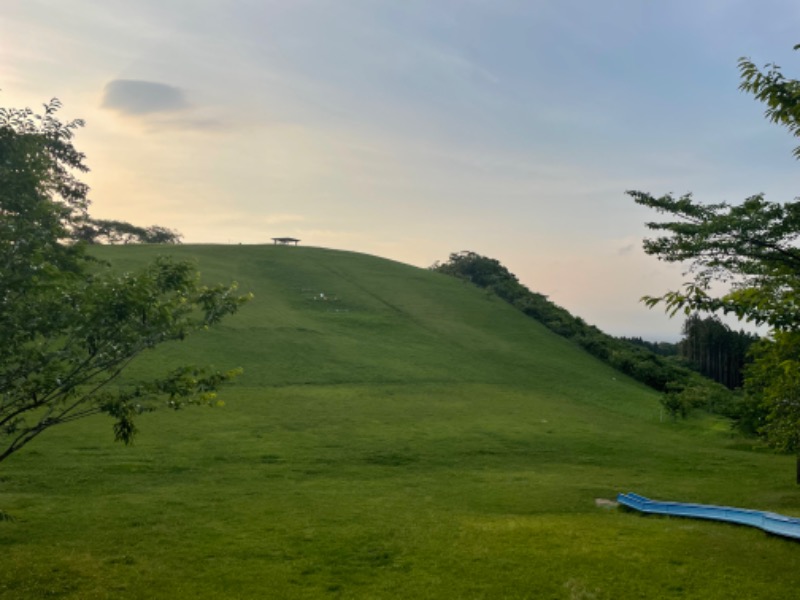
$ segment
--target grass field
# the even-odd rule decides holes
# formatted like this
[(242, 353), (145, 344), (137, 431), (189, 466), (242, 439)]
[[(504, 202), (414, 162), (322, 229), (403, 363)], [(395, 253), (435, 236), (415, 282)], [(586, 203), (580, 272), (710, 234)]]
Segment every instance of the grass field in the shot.
[[(792, 598), (800, 585), (800, 545), (751, 529), (718, 523), (642, 516), (595, 504), (627, 490), (655, 498), (750, 507), (800, 516), (800, 492), (793, 482), (793, 459), (767, 453), (730, 434), (725, 423), (704, 417), (676, 423), (661, 419), (658, 397), (479, 289), (449, 277), (370, 256), (319, 249), (264, 246), (184, 246), (168, 252), (195, 259), (208, 282), (236, 280), (256, 298), (222, 326), (144, 357), (134, 368), (145, 375), (176, 361), (244, 368), (246, 374), (221, 394), (225, 407), (150, 414), (139, 420), (141, 434), (133, 448), (113, 444), (109, 419), (95, 418), (51, 431), (0, 467), (0, 505), (17, 519), (0, 525), (0, 598), (566, 598)], [(156, 247), (113, 247), (100, 251), (122, 269), (166, 251)]]

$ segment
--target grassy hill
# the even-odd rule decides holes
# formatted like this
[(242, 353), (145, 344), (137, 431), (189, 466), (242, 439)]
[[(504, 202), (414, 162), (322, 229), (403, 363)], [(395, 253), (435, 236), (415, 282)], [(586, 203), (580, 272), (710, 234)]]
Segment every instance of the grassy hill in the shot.
[(145, 374), (179, 361), (245, 369), (245, 374), (222, 394), (226, 407), (148, 414), (139, 421), (142, 433), (133, 447), (111, 444), (110, 420), (98, 417), (53, 431), (1, 466), (0, 505), (18, 520), (0, 524), (0, 598), (791, 598), (800, 583), (800, 545), (753, 530), (724, 524), (637, 516), (595, 504), (629, 489), (655, 498), (737, 505), (800, 515), (800, 492), (793, 483), (793, 459), (761, 452), (729, 434), (725, 423), (702, 417), (679, 423), (662, 420), (657, 397), (495, 297), (451, 277), (370, 256), (321, 249), (265, 246), (136, 247), (99, 248), (97, 252), (123, 270), (166, 252), (197, 261), (206, 281), (236, 281), (256, 299), (223, 325), (143, 357), (134, 369)]

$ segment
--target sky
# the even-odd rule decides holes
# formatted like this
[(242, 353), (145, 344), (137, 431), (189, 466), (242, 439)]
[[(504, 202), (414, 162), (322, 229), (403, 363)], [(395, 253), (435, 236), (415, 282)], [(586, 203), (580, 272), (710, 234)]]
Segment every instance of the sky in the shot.
[(73, 142), (87, 157), (92, 216), (177, 229), (188, 243), (262, 244), (285, 235), (302, 239), (301, 244), (363, 252), (426, 268), (463, 249), (498, 259), (528, 287), (611, 334), (674, 341), (679, 337), (682, 320), (645, 307), (638, 299), (677, 288), (685, 279), (682, 266), (662, 263), (641, 251), (646, 222), (659, 216), (633, 203), (626, 190), (693, 195), (698, 201), (736, 203), (757, 192), (778, 203), (794, 200), (800, 167), (791, 154), (795, 139), (763, 117), (763, 106), (739, 90), (738, 58), (747, 56), (757, 64), (778, 63), (788, 76), (799, 77), (800, 4), (793, 0), (400, 0), (4, 0), (0, 16), (0, 106), (37, 108), (54, 96), (62, 101), (61, 118), (87, 121)]

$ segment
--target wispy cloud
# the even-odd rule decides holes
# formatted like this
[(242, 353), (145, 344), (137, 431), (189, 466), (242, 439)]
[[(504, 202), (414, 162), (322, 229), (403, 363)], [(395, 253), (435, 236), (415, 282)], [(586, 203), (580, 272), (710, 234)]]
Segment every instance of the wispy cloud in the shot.
[(101, 107), (124, 117), (136, 119), (144, 126), (144, 131), (149, 132), (168, 130), (174, 130), (209, 133), (231, 130), (232, 124), (213, 115), (213, 109), (197, 105), (189, 101), (187, 92), (182, 88), (161, 82), (127, 79), (115, 79), (105, 85), (101, 102)]
[(210, 215), (206, 220), (218, 226), (223, 226), (227, 228), (251, 230), (266, 226), (279, 225), (304, 222), (306, 219), (303, 215), (286, 213), (258, 215), (259, 214), (249, 214), (238, 211), (236, 213), (228, 215), (224, 213)]

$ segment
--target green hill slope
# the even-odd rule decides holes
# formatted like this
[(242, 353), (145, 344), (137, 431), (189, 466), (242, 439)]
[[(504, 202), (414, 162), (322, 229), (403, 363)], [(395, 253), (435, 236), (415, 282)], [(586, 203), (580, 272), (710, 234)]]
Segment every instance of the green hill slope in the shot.
[[(301, 384), (343, 384), (490, 383), (550, 391), (568, 384), (576, 401), (607, 401), (609, 408), (654, 416), (658, 411), (653, 395), (625, 380), (564, 339), (531, 320), (522, 318), (515, 310), (492, 295), (440, 274), (364, 254), (298, 247), (248, 246), (190, 246), (170, 248), (172, 254), (198, 260), (205, 281), (239, 281), (241, 291), (252, 291), (256, 297), (240, 314), (224, 322), (222, 326), (169, 349), (183, 360), (212, 363), (221, 368), (236, 364), (246, 369), (239, 385), (253, 387)], [(163, 252), (162, 248), (145, 246), (102, 248), (102, 253), (124, 268)], [(162, 362), (164, 352), (143, 361), (148, 367)]]
[(185, 362), (244, 368), (246, 373), (222, 394), (226, 407), (143, 415), (136, 446), (112, 445), (109, 419), (97, 418), (52, 431), (2, 466), (0, 504), (18, 520), (0, 524), (0, 598), (674, 598), (790, 597), (800, 581), (798, 546), (753, 530), (714, 523), (638, 517), (595, 504), (628, 489), (656, 498), (728, 504), (800, 515), (800, 495), (793, 485), (792, 460), (752, 450), (716, 420), (662, 421), (656, 394), (624, 377), (502, 301), (451, 277), (365, 255), (310, 248), (261, 246), (99, 247), (98, 254), (124, 270), (165, 252), (196, 261), (208, 282), (236, 280), (256, 298), (223, 325), (143, 357), (134, 367), (141, 374)]

